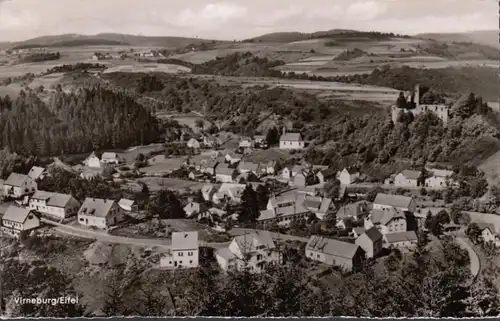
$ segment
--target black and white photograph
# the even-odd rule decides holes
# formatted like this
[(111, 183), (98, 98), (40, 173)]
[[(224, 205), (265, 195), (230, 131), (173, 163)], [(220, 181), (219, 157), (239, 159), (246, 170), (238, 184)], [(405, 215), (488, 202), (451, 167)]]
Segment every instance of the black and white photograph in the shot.
[(0, 318), (189, 317), (248, 317), (477, 318), (500, 316), (500, 9), (498, 0), (91, 0), (0, 0)]

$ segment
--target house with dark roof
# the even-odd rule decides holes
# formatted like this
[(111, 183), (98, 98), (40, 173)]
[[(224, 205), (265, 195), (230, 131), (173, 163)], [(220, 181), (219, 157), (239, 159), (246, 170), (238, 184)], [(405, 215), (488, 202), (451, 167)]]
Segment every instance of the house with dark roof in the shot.
[(370, 213), (365, 219), (364, 226), (366, 230), (374, 226), (383, 234), (387, 234), (394, 233), (403, 232), (407, 231), (407, 223), (406, 216), (405, 212), (397, 208), (393, 207), (394, 208), (373, 209)]
[(306, 258), (324, 263), (325, 264), (338, 266), (348, 271), (355, 271), (361, 269), (365, 256), (365, 252), (359, 245), (327, 238), (315, 235), (310, 237), (305, 249)]
[(33, 210), (38, 212), (44, 216), (55, 219), (60, 220), (76, 215), (81, 205), (79, 201), (75, 199), (72, 195), (68, 194), (64, 194), (52, 192), (38, 191), (30, 198), (28, 207)]
[(388, 234), (384, 235), (384, 239), (385, 247), (389, 248), (408, 249), (415, 247), (418, 243), (418, 239), (417, 234), (413, 231), (404, 231), (406, 232), (401, 232)]
[(16, 173), (11, 173), (8, 178), (4, 183), (3, 192), (4, 192), (4, 196), (8, 196), (14, 198), (19, 198), (28, 195), (33, 194), (37, 189), (37, 184), (34, 179), (31, 178), (27, 175)]
[(86, 198), (78, 212), (78, 223), (85, 226), (101, 228), (102, 229), (107, 229), (114, 225), (118, 224), (124, 220), (124, 212), (118, 204), (114, 200), (91, 198)]
[(300, 133), (284, 133), (284, 134), (280, 136), (280, 143), (279, 148), (282, 149), (293, 150), (302, 149), (305, 147), (305, 143)]
[(382, 251), (384, 243), (383, 235), (379, 231), (375, 226), (363, 232), (356, 240), (355, 244), (359, 245), (365, 252), (367, 258), (373, 258)]
[(403, 211), (414, 212), (416, 211), (416, 202), (412, 197), (408, 197), (400, 195), (392, 195), (388, 194), (378, 193), (373, 203), (373, 209), (395, 208)]
[(395, 187), (406, 188), (417, 188), (419, 185), (419, 181), (422, 173), (420, 171), (410, 170), (403, 170), (401, 173), (397, 174), (394, 178), (394, 185)]
[(240, 235), (233, 238), (233, 239), (227, 248), (218, 249), (215, 254), (216, 259), (223, 271), (234, 270), (240, 270), (247, 269), (251, 272), (257, 273), (263, 271), (268, 264), (281, 264), (283, 259), (282, 255), (278, 250), (273, 240), (270, 232), (266, 231), (256, 231), (252, 233)]
[(10, 236), (18, 238), (22, 238), (26, 236), (29, 232), (39, 227), (40, 225), (40, 220), (34, 212), (30, 209), (11, 205), (7, 209), (2, 217), (1, 231), (3, 235)]

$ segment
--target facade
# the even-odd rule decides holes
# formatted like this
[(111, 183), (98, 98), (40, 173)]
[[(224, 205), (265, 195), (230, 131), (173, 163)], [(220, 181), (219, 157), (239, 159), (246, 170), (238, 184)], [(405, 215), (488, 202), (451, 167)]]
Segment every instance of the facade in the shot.
[(101, 163), (99, 158), (96, 156), (94, 152), (92, 152), (83, 162), (85, 166), (92, 168), (99, 168), (101, 167)]
[(421, 172), (412, 170), (403, 170), (401, 173), (397, 174), (394, 178), (394, 187), (409, 188), (417, 188), (419, 185), (419, 179), (421, 175)]
[(40, 220), (33, 211), (27, 208), (23, 208), (12, 205), (7, 208), (5, 213), (2, 217), (2, 223), (1, 230), (4, 235), (18, 238), (22, 238), (28, 233), (33, 230), (41, 226)]
[(282, 169), (281, 176), (282, 178), (286, 180), (290, 180), (293, 176), (292, 175), (291, 167), (290, 166), (286, 166)]
[(359, 245), (326, 238), (319, 236), (311, 236), (305, 248), (306, 257), (312, 260), (321, 262), (325, 264), (338, 266), (348, 271), (355, 271), (361, 268), (364, 260), (365, 254), (364, 250)]
[(305, 147), (305, 143), (302, 139), (300, 133), (284, 133), (280, 138), (280, 149), (285, 149), (289, 150), (298, 149), (302, 149)]
[(360, 175), (359, 171), (352, 169), (345, 168), (339, 173), (338, 174), (338, 178), (342, 185), (350, 185), (354, 183), (360, 176)]
[(336, 178), (336, 174), (334, 170), (328, 169), (317, 170), (316, 176), (321, 184), (322, 184), (329, 180), (333, 178)]
[(78, 212), (78, 223), (85, 226), (92, 227), (96, 227), (102, 229), (107, 229), (114, 225), (118, 224), (124, 220), (124, 214), (122, 209), (116, 202), (112, 200), (92, 198), (86, 198)]
[(172, 232), (172, 241), (171, 254), (161, 258), (160, 263), (160, 267), (173, 268), (197, 268), (199, 265), (199, 254), (198, 231), (193, 231), (189, 232)]
[(363, 232), (356, 240), (355, 244), (359, 245), (365, 252), (367, 258), (372, 258), (379, 254), (382, 250), (384, 241), (382, 233), (381, 234), (375, 226)]
[(401, 232), (389, 234), (384, 235), (385, 247), (391, 248), (406, 249), (410, 249), (416, 247), (418, 243), (418, 237), (414, 231), (404, 231), (406, 232)]
[(414, 212), (416, 211), (416, 202), (412, 197), (408, 197), (399, 195), (392, 195), (380, 193), (378, 193), (373, 203), (373, 209), (386, 209), (395, 208), (403, 211)]
[(77, 214), (80, 207), (80, 203), (71, 195), (42, 191), (38, 191), (29, 199), (29, 209), (36, 211), (44, 215), (61, 220), (73, 216)]
[(374, 226), (383, 234), (398, 233), (407, 231), (407, 224), (405, 212), (399, 209), (392, 207), (394, 208), (374, 209), (372, 210), (369, 215), (364, 222), (364, 226), (366, 230)]
[(15, 173), (11, 173), (8, 178), (4, 183), (3, 189), (4, 195), (15, 198), (19, 198), (36, 192), (37, 188), (37, 183), (31, 178), (27, 175)]
[(453, 181), (451, 177), (453, 175), (453, 171), (433, 169), (427, 169), (427, 171), (432, 175), (425, 179), (425, 187), (429, 188), (438, 189), (443, 189), (456, 184), (457, 183)]
[(227, 248), (218, 249), (215, 254), (216, 260), (223, 271), (250, 269), (248, 270), (255, 273), (262, 272), (268, 264), (281, 264), (283, 259), (282, 255), (278, 250), (273, 240), (270, 232), (266, 231), (257, 231), (250, 234), (246, 234), (234, 237)]
[(252, 140), (250, 139), (242, 139), (239, 143), (239, 147), (242, 148), (249, 148), (253, 147), (254, 144)]

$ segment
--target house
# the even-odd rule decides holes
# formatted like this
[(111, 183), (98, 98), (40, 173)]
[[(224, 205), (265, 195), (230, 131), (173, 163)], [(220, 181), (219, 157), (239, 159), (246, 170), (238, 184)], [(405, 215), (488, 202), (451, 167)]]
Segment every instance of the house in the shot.
[(201, 192), (205, 201), (211, 201), (216, 191), (215, 187), (214, 186), (210, 184), (207, 184), (202, 187)]
[(184, 212), (185, 211), (188, 217), (190, 217), (194, 214), (196, 214), (200, 212), (200, 204), (196, 202), (192, 202), (191, 200), (184, 208)]
[(382, 250), (384, 241), (383, 236), (375, 226), (371, 228), (366, 230), (356, 239), (355, 244), (359, 245), (365, 252), (367, 258), (372, 258), (378, 255)]
[(286, 180), (290, 180), (293, 176), (292, 175), (292, 170), (293, 166), (288, 165), (284, 167), (281, 172), (281, 177)]
[(218, 249), (215, 254), (216, 260), (223, 271), (230, 271), (248, 269), (252, 272), (257, 273), (262, 272), (268, 264), (281, 264), (283, 259), (282, 255), (278, 250), (273, 240), (270, 232), (266, 231), (257, 231), (250, 234), (246, 234), (234, 237), (233, 239), (227, 248)]
[(223, 183), (228, 183), (233, 181), (233, 177), (235, 170), (226, 166), (218, 166), (216, 170), (216, 180)]
[(481, 236), (484, 243), (492, 242), (495, 246), (500, 246), (500, 240), (495, 230), (495, 228), (493, 224), (483, 223), (479, 222), (481, 223), (476, 223), (481, 233)]
[(99, 168), (101, 167), (101, 163), (99, 158), (96, 156), (94, 152), (93, 152), (84, 160), (83, 164), (88, 167), (93, 168)]
[(191, 138), (187, 143), (187, 147), (189, 148), (198, 149), (200, 148), (200, 142), (194, 138)]
[(365, 254), (364, 250), (359, 245), (326, 238), (321, 236), (314, 235), (310, 237), (305, 249), (306, 257), (312, 260), (321, 262), (325, 264), (338, 266), (349, 271), (356, 271), (361, 268), (364, 260)]
[(407, 222), (405, 212), (394, 207), (392, 208), (374, 209), (370, 212), (369, 216), (365, 218), (364, 225), (365, 229), (368, 229), (374, 226), (378, 228), (381, 233), (385, 235), (386, 234), (404, 232), (407, 230)]
[(388, 234), (384, 235), (385, 246), (389, 248), (408, 249), (412, 248), (416, 246), (418, 242), (418, 238), (415, 231), (404, 231), (406, 232), (401, 232)]
[(428, 173), (429, 171), (430, 176), (426, 178), (424, 183), (427, 188), (440, 189), (447, 188), (445, 187), (456, 185), (457, 183), (451, 178), (453, 174), (453, 171), (434, 169), (426, 169)]
[(395, 208), (403, 211), (414, 212), (416, 211), (416, 203), (413, 197), (409, 197), (398, 195), (393, 195), (378, 193), (373, 203), (373, 209)]
[(199, 254), (198, 231), (192, 231), (188, 232), (172, 232), (172, 239), (171, 254), (161, 258), (160, 261), (160, 266), (170, 268), (197, 268), (199, 265)]
[(266, 137), (263, 135), (255, 135), (253, 139), (255, 144), (259, 144), (259, 145), (264, 143), (268, 143), (266, 141)]
[(123, 211), (119, 205), (115, 201), (106, 199), (86, 198), (78, 212), (78, 223), (85, 226), (101, 228), (102, 229), (106, 229), (123, 221), (124, 219)]
[(246, 138), (242, 139), (239, 143), (239, 147), (242, 148), (251, 148), (255, 145), (254, 144), (252, 140), (248, 138)]
[(294, 174), (293, 181), (293, 185), (296, 187), (306, 187), (306, 177), (304, 173), (302, 172), (300, 172), (295, 175)]
[(115, 164), (115, 165), (119, 164), (119, 159), (116, 153), (112, 152), (104, 152), (101, 156), (101, 162), (107, 164)]
[(397, 174), (394, 178), (394, 185), (395, 187), (406, 188), (415, 188), (419, 186), (419, 180), (421, 176), (421, 172), (420, 171), (410, 170), (403, 170), (401, 173)]
[(218, 165), (219, 164), (217, 160), (210, 159), (203, 162), (202, 163), (200, 170), (203, 174), (204, 173), (214, 176), (216, 173), (216, 169)]
[(347, 204), (341, 207), (338, 211), (336, 215), (336, 220), (341, 220), (347, 218), (352, 218), (355, 220), (357, 220), (364, 216), (368, 215), (370, 208), (369, 203), (365, 201), (358, 201), (358, 202)]
[(126, 212), (137, 213), (139, 212), (138, 206), (134, 199), (132, 200), (123, 198), (119, 200), (118, 204), (121, 209)]
[(231, 164), (235, 164), (240, 162), (241, 160), (241, 156), (235, 153), (227, 153), (225, 156), (226, 161)]
[(36, 166), (33, 166), (30, 170), (28, 174), (28, 177), (35, 181), (39, 179), (43, 179), (46, 175), (46, 171), (45, 168)]
[(353, 168), (344, 168), (342, 171), (337, 174), (337, 177), (339, 181), (340, 181), (342, 185), (350, 185), (354, 183), (359, 179), (360, 175), (359, 171)]
[(12, 236), (18, 238), (22, 238), (26, 236), (29, 232), (41, 226), (40, 219), (36, 215), (31, 209), (19, 207), (12, 205), (7, 208), (7, 209), (2, 218), (2, 223), (1, 230), (3, 235)]
[(300, 134), (301, 133), (284, 133), (284, 134), (280, 136), (280, 143), (279, 148), (282, 149), (286, 149), (290, 150), (297, 149), (302, 149), (305, 147), (305, 143), (302, 138)]
[(230, 183), (223, 183), (220, 187), (218, 191), (213, 196), (212, 201), (216, 204), (221, 204), (225, 199), (229, 200), (234, 203), (241, 203), (241, 197), (243, 192), (247, 185), (242, 184)]
[(321, 184), (322, 184), (329, 180), (337, 178), (336, 177), (336, 172), (332, 169), (324, 169), (317, 171), (316, 176)]
[(239, 163), (237, 169), (239, 173), (252, 173), (257, 176), (258, 174), (259, 176), (259, 164), (254, 163), (250, 162), (245, 162), (243, 161)]
[(57, 219), (61, 220), (77, 214), (80, 207), (80, 202), (75, 199), (72, 195), (68, 194), (64, 194), (52, 192), (38, 191), (30, 198), (28, 207), (32, 210), (36, 211), (44, 215)]
[(37, 183), (31, 178), (27, 175), (16, 173), (11, 173), (8, 178), (4, 183), (3, 191), (5, 196), (7, 196), (15, 198), (19, 198), (25, 195), (33, 194), (37, 189)]

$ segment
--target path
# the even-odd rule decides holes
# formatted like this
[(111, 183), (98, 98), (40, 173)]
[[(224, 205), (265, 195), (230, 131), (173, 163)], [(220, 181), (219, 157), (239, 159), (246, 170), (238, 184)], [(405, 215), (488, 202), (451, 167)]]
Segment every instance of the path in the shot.
[(477, 276), (481, 270), (481, 266), (479, 258), (477, 254), (473, 248), (470, 243), (466, 238), (457, 236), (455, 240), (457, 244), (468, 252), (470, 260), (470, 268), (473, 279), (474, 280)]

